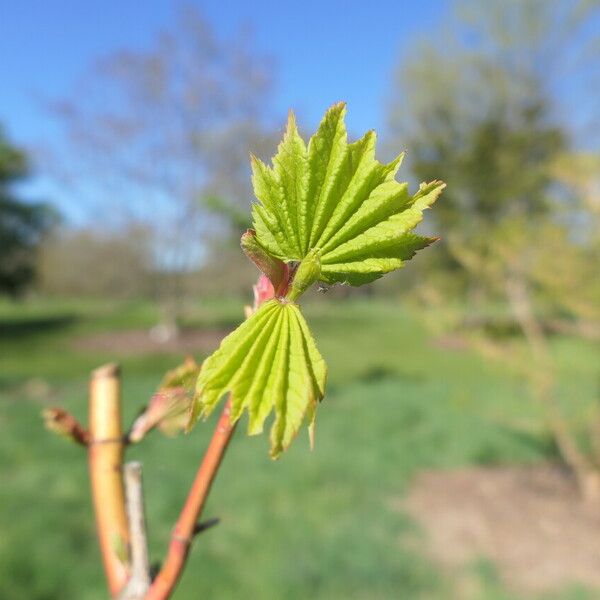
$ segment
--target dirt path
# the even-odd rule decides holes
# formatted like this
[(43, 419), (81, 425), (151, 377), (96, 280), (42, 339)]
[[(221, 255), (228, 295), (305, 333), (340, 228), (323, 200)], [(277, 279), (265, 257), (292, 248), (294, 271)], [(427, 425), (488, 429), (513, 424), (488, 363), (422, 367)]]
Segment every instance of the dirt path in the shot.
[(231, 330), (221, 328), (211, 329), (190, 329), (181, 331), (177, 337), (166, 341), (160, 341), (153, 337), (147, 329), (111, 331), (103, 332), (81, 337), (74, 341), (73, 346), (79, 350), (93, 352), (105, 352), (120, 356), (144, 354), (169, 353), (195, 354), (201, 352), (211, 352), (217, 348), (222, 340)]
[(436, 560), (448, 567), (459, 567), (475, 559), (484, 557), (493, 561), (506, 584), (514, 590), (529, 593), (548, 591), (573, 582), (600, 588), (600, 507), (587, 507), (579, 500), (573, 480), (561, 469), (551, 466), (530, 467), (472, 468), (455, 471), (423, 472), (416, 480), (406, 500), (400, 505), (425, 529), (427, 552)]

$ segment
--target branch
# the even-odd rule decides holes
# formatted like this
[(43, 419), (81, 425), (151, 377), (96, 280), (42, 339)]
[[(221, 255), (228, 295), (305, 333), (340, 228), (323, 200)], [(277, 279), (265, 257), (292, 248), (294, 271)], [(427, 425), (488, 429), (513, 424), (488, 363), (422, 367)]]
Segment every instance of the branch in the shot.
[(193, 535), (194, 537), (199, 534), (219, 524), (221, 518), (215, 517), (205, 521), (197, 523), (194, 528)]
[(230, 421), (230, 399), (226, 403), (189, 493), (172, 534), (171, 541), (166, 559), (161, 570), (152, 584), (144, 600), (167, 600), (173, 592), (183, 569), (188, 555), (191, 543), (196, 531), (198, 521), (215, 477), (235, 428)]
[(121, 426), (120, 372), (116, 364), (109, 364), (95, 370), (91, 376), (89, 392), (89, 468), (97, 532), (109, 589), (113, 597), (117, 595), (125, 585), (127, 578), (127, 550), (129, 542), (129, 532), (125, 508), (125, 502), (122, 475), (122, 467), (124, 444)]
[(124, 480), (126, 493), (127, 509), (131, 539), (131, 574), (127, 584), (119, 596), (119, 600), (142, 600), (150, 587), (149, 563), (145, 521), (142, 476), (142, 465), (138, 462), (127, 462), (124, 468)]

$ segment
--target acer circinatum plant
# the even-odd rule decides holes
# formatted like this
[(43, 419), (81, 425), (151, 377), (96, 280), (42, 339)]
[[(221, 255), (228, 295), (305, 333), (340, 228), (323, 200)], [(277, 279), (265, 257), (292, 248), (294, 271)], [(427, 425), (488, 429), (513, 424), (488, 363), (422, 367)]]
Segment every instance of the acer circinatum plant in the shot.
[(229, 391), (232, 423), (246, 410), (249, 418), (248, 432), (252, 435), (262, 432), (265, 420), (273, 410), (275, 417), (271, 430), (271, 456), (276, 458), (289, 446), (306, 416), (312, 445), (317, 403), (324, 398), (327, 368), (297, 303), (305, 291), (316, 282), (363, 285), (403, 266), (415, 253), (438, 239), (415, 234), (412, 230), (422, 219), (423, 211), (435, 201), (445, 185), (439, 181), (423, 184), (414, 196), (409, 193), (408, 184), (396, 182), (395, 176), (402, 162), (403, 153), (390, 163), (382, 164), (375, 159), (376, 134), (371, 130), (355, 143), (348, 143), (344, 120), (346, 108), (344, 103), (337, 103), (328, 110), (317, 131), (306, 144), (299, 134), (293, 112), (289, 115), (286, 132), (270, 167), (252, 155), (253, 185), (258, 202), (252, 206), (253, 226), (242, 238), (242, 246), (247, 255), (269, 279), (274, 289), (273, 298), (266, 302), (236, 330), (224, 339), (219, 349), (202, 364), (188, 428), (201, 416), (208, 416), (222, 397)]
[[(113, 598), (159, 600), (169, 598), (183, 569), (193, 536), (207, 527), (197, 522), (236, 424), (245, 410), (248, 415), (248, 434), (260, 434), (269, 415), (275, 413), (270, 432), (272, 458), (278, 458), (291, 443), (306, 418), (312, 446), (317, 406), (325, 396), (327, 368), (297, 302), (314, 283), (363, 285), (403, 266), (416, 252), (438, 239), (413, 233), (425, 210), (433, 204), (445, 187), (441, 181), (426, 182), (411, 196), (407, 183), (398, 183), (395, 178), (404, 154), (385, 165), (375, 159), (376, 134), (372, 130), (353, 143), (348, 143), (343, 102), (330, 107), (308, 145), (299, 135), (293, 113), (289, 115), (287, 129), (270, 166), (251, 156), (253, 186), (258, 201), (252, 207), (253, 227), (242, 236), (241, 247), (262, 273), (255, 288), (254, 306), (247, 309), (247, 319), (199, 366), (191, 359), (167, 375), (145, 411), (136, 420), (127, 435), (121, 435), (120, 408), (120, 378), (117, 368), (108, 366), (94, 372), (90, 389), (90, 426), (88, 432), (71, 415), (57, 408), (45, 412), (48, 427), (89, 448), (90, 467), (98, 533), (108, 582)], [(145, 534), (139, 464), (127, 463), (123, 476), (123, 451), (128, 444), (139, 442), (154, 426), (168, 434), (193, 427), (200, 418), (207, 418), (224, 396), (229, 396), (173, 532), (166, 558), (154, 581), (150, 581)]]

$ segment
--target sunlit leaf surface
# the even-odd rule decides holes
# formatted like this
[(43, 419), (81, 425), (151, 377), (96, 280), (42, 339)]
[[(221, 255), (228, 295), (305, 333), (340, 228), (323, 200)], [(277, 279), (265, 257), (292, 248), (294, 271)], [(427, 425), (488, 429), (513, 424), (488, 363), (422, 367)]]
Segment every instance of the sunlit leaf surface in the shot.
[(235, 422), (246, 409), (249, 417), (248, 432), (252, 435), (262, 433), (266, 418), (273, 412), (274, 420), (271, 426), (271, 456), (276, 457), (289, 446), (299, 429), (304, 417), (308, 417), (310, 428), (314, 425), (316, 403), (323, 399), (327, 367), (316, 347), (305, 320), (296, 304), (273, 299), (266, 303), (237, 329), (223, 340), (218, 350), (204, 362), (197, 384), (197, 399), (194, 409), (193, 419), (208, 416), (226, 392), (231, 394), (231, 418)]
[(445, 185), (439, 181), (423, 184), (416, 194), (410, 195), (407, 183), (398, 183), (395, 177), (402, 161), (402, 154), (389, 164), (383, 164), (375, 159), (376, 134), (371, 130), (355, 143), (348, 143), (344, 120), (346, 109), (344, 103), (337, 103), (328, 110), (317, 131), (307, 145), (299, 135), (293, 112), (289, 117), (286, 132), (270, 167), (253, 157), (252, 161), (254, 190), (259, 202), (253, 206), (254, 227), (258, 242), (274, 256), (286, 262), (301, 261), (311, 250), (319, 253), (321, 264), (320, 279), (326, 282), (361, 285), (399, 268), (418, 251), (437, 239), (418, 235), (411, 232), (421, 220), (423, 211), (435, 201)]

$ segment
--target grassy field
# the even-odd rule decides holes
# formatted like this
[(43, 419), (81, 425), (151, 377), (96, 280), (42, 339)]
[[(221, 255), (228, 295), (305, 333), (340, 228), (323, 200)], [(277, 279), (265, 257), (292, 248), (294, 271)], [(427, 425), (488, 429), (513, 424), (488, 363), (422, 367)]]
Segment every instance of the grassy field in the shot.
[[(455, 574), (438, 570), (418, 549), (420, 530), (397, 506), (418, 469), (484, 464), (535, 462), (555, 457), (555, 449), (542, 426), (522, 380), (468, 352), (441, 349), (404, 306), (387, 301), (354, 300), (343, 304), (322, 300), (310, 303), (305, 311), (329, 368), (329, 392), (319, 412), (316, 449), (311, 454), (304, 434), (278, 463), (268, 460), (266, 437), (250, 438), (237, 432), (204, 516), (219, 516), (222, 524), (199, 537), (175, 599), (332, 599), (457, 598)], [(45, 406), (60, 404), (85, 421), (87, 375), (91, 369), (114, 358), (123, 365), (125, 414), (128, 422), (150, 395), (165, 370), (177, 364), (183, 356), (172, 354), (123, 355), (120, 347), (103, 354), (74, 349), (74, 339), (101, 331), (149, 327), (158, 315), (149, 304), (33, 303), (24, 305), (0, 304), (0, 599), (5, 600), (89, 600), (107, 598), (94, 536), (84, 453), (43, 430), (39, 414)], [(154, 433), (129, 455), (144, 462), (152, 559), (161, 560), (172, 526), (211, 429), (211, 421), (188, 436), (169, 441)], [(552, 347), (560, 364), (560, 393), (565, 400), (593, 398), (600, 353), (590, 345), (563, 338)], [(189, 313), (187, 326), (234, 326), (242, 314), (238, 301), (202, 302)], [(465, 567), (476, 591), (468, 598), (515, 599), (499, 584), (492, 566), (483, 559)], [(543, 597), (563, 600), (598, 597), (575, 586)], [(584, 400), (570, 403), (572, 420), (584, 418), (587, 406)]]

